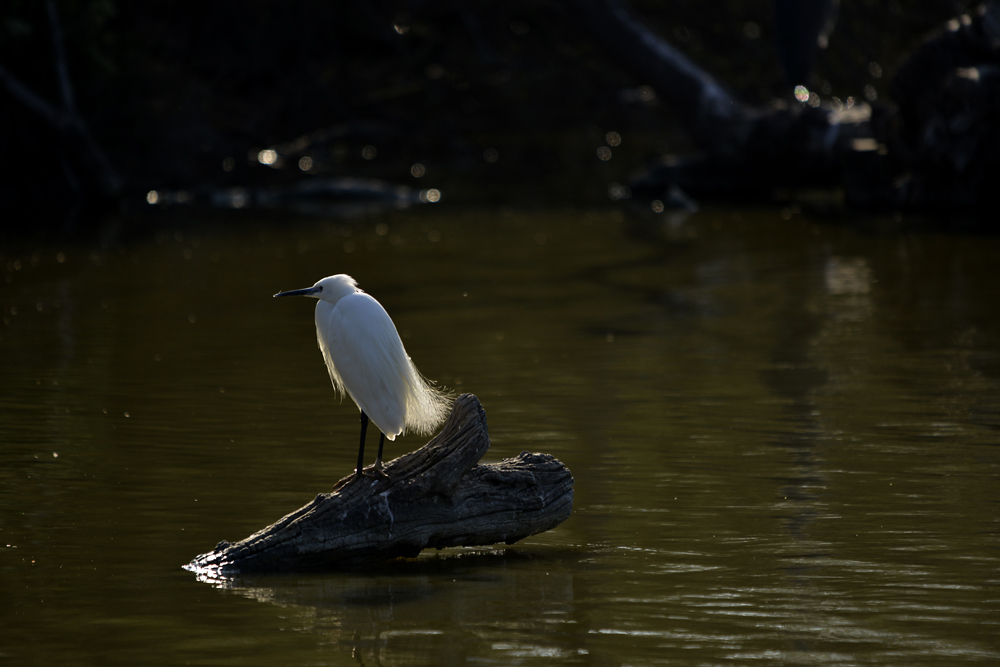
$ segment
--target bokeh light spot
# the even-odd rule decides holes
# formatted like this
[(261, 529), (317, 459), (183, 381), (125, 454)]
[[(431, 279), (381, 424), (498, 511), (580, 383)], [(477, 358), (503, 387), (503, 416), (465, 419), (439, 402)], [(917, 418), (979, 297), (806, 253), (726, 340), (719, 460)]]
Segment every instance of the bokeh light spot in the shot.
[(627, 186), (614, 182), (608, 185), (608, 196), (612, 201), (616, 201), (624, 199), (628, 199), (632, 196), (631, 189)]
[(963, 68), (961, 67), (955, 69), (955, 75), (961, 78), (967, 79), (971, 81), (980, 81), (980, 70), (976, 67)]

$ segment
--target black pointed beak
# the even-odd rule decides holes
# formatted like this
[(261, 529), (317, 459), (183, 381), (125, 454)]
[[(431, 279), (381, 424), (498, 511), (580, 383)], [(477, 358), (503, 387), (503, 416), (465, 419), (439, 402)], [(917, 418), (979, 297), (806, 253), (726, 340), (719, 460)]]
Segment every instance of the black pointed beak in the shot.
[(280, 292), (273, 295), (273, 297), (302, 296), (310, 296), (321, 292), (321, 287), (312, 287), (294, 290)]

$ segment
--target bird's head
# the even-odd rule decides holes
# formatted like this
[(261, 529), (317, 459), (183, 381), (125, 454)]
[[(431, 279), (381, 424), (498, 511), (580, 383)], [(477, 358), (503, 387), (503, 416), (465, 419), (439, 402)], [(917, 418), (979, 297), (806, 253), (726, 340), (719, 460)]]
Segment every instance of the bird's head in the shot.
[(345, 296), (357, 292), (356, 281), (351, 277), (345, 274), (339, 274), (320, 279), (312, 287), (276, 293), (273, 297), (298, 296), (307, 296), (335, 303)]

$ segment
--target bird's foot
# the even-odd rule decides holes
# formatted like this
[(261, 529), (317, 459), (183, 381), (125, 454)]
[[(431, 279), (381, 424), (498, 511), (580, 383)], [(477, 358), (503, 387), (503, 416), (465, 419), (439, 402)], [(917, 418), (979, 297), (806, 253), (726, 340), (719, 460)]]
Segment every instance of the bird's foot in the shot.
[(367, 477), (377, 479), (389, 479), (389, 477), (383, 470), (383, 466), (381, 460), (376, 460), (375, 464), (364, 469), (362, 474)]
[(388, 480), (389, 476), (383, 471), (381, 462), (376, 462), (376, 464), (364, 469), (357, 469), (354, 475), (345, 478), (341, 480), (333, 487), (332, 492), (336, 492), (347, 485), (362, 478), (377, 479), (383, 479)]

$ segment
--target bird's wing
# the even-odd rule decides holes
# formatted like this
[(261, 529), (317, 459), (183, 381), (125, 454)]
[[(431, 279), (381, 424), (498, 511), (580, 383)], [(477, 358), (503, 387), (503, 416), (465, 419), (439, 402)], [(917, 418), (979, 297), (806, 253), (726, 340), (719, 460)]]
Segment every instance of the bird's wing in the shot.
[(321, 348), (335, 385), (346, 390), (358, 406), (391, 441), (404, 430), (406, 418), (408, 359), (395, 327), (387, 313), (377, 301), (369, 295), (359, 292), (343, 297), (334, 307), (321, 310), (317, 307), (317, 332)]

